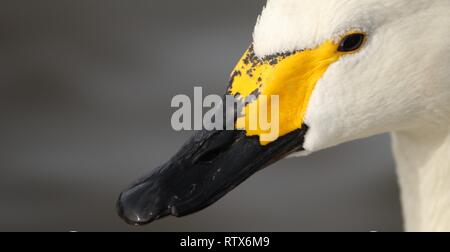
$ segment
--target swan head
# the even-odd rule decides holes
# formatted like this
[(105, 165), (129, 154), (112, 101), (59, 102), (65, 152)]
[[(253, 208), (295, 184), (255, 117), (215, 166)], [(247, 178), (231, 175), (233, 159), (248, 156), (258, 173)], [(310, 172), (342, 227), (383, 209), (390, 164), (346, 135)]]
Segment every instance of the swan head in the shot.
[[(189, 140), (171, 160), (122, 193), (118, 202), (119, 215), (131, 224), (144, 224), (168, 215), (183, 216), (200, 210), (215, 202), (254, 173), (278, 160), (291, 156), (301, 156), (343, 143), (381, 133), (431, 125), (448, 127), (450, 118), (449, 53), (450, 43), (447, 28), (448, 2), (436, 0), (269, 0), (257, 22), (253, 35), (253, 42), (233, 71), (227, 94), (237, 97), (242, 101), (242, 108), (233, 122), (238, 130), (230, 131), (201, 131)], [(255, 118), (249, 116), (252, 104), (266, 104), (265, 108), (276, 106), (263, 97), (278, 97), (277, 107), (279, 111), (277, 137), (263, 139), (267, 129), (249, 127)]]

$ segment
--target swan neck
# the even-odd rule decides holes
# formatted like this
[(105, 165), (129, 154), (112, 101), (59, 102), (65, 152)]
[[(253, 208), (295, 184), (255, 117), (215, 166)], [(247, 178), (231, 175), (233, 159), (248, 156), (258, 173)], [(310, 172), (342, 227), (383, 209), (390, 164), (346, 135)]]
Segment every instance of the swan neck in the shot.
[(406, 231), (450, 231), (450, 131), (448, 126), (441, 128), (424, 128), (413, 130), (392, 133), (394, 155), (396, 160), (400, 187), (402, 204)]

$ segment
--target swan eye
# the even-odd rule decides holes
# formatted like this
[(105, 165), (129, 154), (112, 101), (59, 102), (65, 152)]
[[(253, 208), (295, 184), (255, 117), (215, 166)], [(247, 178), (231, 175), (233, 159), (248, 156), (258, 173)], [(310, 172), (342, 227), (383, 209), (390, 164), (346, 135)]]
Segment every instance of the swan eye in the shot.
[(364, 43), (366, 35), (362, 33), (354, 33), (356, 34), (351, 34), (344, 37), (341, 41), (339, 46), (338, 51), (343, 52), (352, 52), (358, 50)]

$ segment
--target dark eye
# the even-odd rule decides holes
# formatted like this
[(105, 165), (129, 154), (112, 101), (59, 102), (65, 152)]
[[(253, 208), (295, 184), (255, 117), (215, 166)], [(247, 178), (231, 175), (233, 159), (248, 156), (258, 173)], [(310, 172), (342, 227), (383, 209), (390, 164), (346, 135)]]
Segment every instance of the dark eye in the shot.
[(359, 33), (354, 33), (356, 34), (351, 34), (347, 36), (342, 39), (339, 46), (338, 51), (343, 52), (350, 52), (358, 50), (364, 43), (365, 38), (365, 34)]

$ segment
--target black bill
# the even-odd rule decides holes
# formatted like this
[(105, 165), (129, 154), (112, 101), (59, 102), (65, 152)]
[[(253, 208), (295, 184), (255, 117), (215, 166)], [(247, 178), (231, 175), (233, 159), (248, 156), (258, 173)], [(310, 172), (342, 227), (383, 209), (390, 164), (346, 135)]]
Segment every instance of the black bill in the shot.
[(260, 145), (258, 137), (247, 137), (244, 131), (201, 131), (194, 135), (172, 159), (162, 166), (154, 170), (152, 174), (136, 183), (121, 194), (117, 204), (119, 214), (127, 223), (135, 225), (143, 225), (169, 215), (180, 217), (199, 211), (214, 203), (252, 175), (258, 171), (294, 152), (302, 151), (304, 138), (308, 128), (304, 124), (302, 128), (280, 138), (271, 144), (264, 146)]

